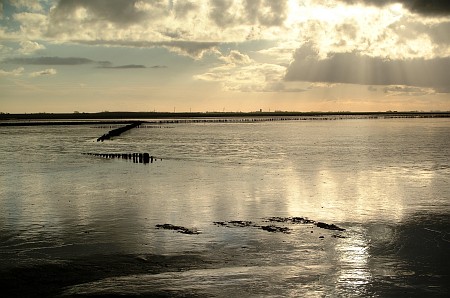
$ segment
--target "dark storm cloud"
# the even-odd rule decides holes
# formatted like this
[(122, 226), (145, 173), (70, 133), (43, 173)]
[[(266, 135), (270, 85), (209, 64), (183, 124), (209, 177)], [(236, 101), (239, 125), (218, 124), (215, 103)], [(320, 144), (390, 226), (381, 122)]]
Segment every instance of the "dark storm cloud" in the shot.
[(450, 15), (450, 1), (446, 0), (339, 0), (350, 4), (361, 3), (369, 5), (382, 6), (395, 3), (401, 3), (406, 8), (412, 12), (427, 15)]
[(73, 57), (18, 57), (16, 58), (8, 58), (3, 60), (2, 62), (5, 63), (25, 65), (76, 65), (91, 64), (96, 62), (87, 58)]
[(450, 76), (447, 75), (450, 68), (450, 57), (444, 58), (436, 58), (428, 60), (424, 59), (388, 60), (377, 57), (364, 56), (354, 52), (348, 53), (336, 53), (325, 59), (319, 59), (317, 53), (311, 44), (306, 44), (298, 49), (294, 55), (294, 60), (289, 66), (284, 80), (291, 81), (324, 82), (329, 83), (342, 83), (368, 85), (401, 85), (433, 88), (439, 92), (450, 92)]

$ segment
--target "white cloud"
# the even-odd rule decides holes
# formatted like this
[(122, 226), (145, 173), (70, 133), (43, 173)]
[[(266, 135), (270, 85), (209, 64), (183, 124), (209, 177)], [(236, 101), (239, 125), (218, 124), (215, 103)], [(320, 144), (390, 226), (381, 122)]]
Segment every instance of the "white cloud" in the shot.
[(45, 46), (42, 45), (36, 42), (27, 40), (29, 41), (21, 41), (20, 43), (21, 49), (18, 51), (21, 53), (27, 55), (39, 50), (45, 49)]
[(220, 82), (224, 90), (230, 91), (249, 92), (264, 92), (283, 91), (284, 87), (283, 81), (282, 81), (286, 68), (282, 66), (274, 64), (261, 63), (241, 64), (228, 63), (221, 66), (212, 68), (207, 72), (203, 74), (195, 76), (195, 79), (209, 81)]
[(51, 68), (40, 71), (31, 73), (30, 72), (30, 77), (34, 77), (45, 76), (55, 75), (57, 73), (56, 69)]
[(24, 69), (23, 67), (19, 67), (13, 70), (9, 71), (1, 70), (0, 68), (0, 76), (19, 76), (23, 74)]
[(276, 46), (261, 50), (256, 53), (266, 56), (266, 59), (272, 60), (278, 64), (288, 64), (292, 60), (293, 54), (297, 48), (302, 44), (297, 41), (293, 40), (280, 41)]
[(237, 65), (242, 65), (249, 64), (253, 62), (251, 58), (248, 55), (240, 53), (239, 51), (235, 50), (231, 50), (229, 54), (229, 55), (218, 58), (228, 64)]
[(405, 10), (390, 8), (381, 9), (372, 7), (354, 6), (346, 8), (339, 6), (334, 7), (323, 7), (311, 8), (311, 16), (320, 11), (325, 15), (330, 17), (320, 17), (320, 15), (310, 18), (299, 24), (300, 32), (302, 32), (303, 41), (311, 41), (317, 44), (322, 58), (326, 57), (328, 53), (357, 51), (369, 56), (396, 59), (408, 59), (422, 57), (430, 58), (440, 56), (443, 51), (436, 48), (431, 36), (430, 28), (408, 33), (404, 29), (406, 23), (409, 28), (426, 23), (427, 19), (413, 16)]

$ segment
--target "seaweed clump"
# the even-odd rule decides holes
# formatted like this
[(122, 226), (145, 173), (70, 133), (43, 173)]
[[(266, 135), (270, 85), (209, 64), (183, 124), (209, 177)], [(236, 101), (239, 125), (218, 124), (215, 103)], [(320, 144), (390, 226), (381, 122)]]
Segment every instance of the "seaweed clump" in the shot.
[(189, 235), (196, 234), (201, 234), (195, 229), (189, 229), (185, 227), (181, 226), (178, 226), (170, 224), (157, 224), (156, 227), (158, 229), (163, 229), (176, 231), (176, 232), (184, 234), (191, 234)]
[(285, 233), (288, 234), (292, 230), (287, 227), (283, 227), (272, 225), (266, 225), (262, 226), (254, 223), (255, 222), (249, 221), (237, 220), (233, 220), (231, 221), (221, 221), (213, 222), (215, 225), (225, 227), (231, 228), (238, 227), (240, 228), (245, 227), (250, 227), (262, 229), (262, 230), (274, 233)]
[(307, 218), (301, 217), (270, 217), (266, 219), (266, 220), (270, 222), (286, 223), (297, 224), (313, 224), (316, 222)]
[(329, 224), (322, 222), (318, 222), (307, 218), (299, 217), (270, 217), (265, 219), (267, 220), (265, 221), (272, 222), (282, 223), (299, 224), (312, 224), (318, 227), (323, 229), (341, 231), (345, 231), (345, 229), (337, 226), (338, 225), (333, 224)]
[(333, 224), (329, 224), (321, 222), (316, 222), (315, 224), (317, 227), (330, 230), (345, 231), (345, 229), (343, 228), (341, 228)]
[(279, 232), (283, 233), (288, 234), (291, 232), (291, 229), (287, 227), (283, 227), (272, 225), (268, 225), (266, 226), (261, 226), (261, 229), (266, 231), (274, 233)]

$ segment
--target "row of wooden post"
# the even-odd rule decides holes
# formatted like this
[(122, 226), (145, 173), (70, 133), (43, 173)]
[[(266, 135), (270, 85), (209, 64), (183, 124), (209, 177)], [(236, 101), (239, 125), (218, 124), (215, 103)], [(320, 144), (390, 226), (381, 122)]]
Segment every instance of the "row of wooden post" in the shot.
[(145, 164), (152, 163), (157, 160), (154, 156), (150, 156), (150, 154), (148, 153), (85, 153), (83, 154), (94, 156), (111, 159), (118, 158), (129, 160), (134, 162), (135, 163), (141, 163)]
[(101, 141), (108, 140), (112, 137), (118, 136), (124, 132), (136, 127), (137, 127), (143, 123), (140, 121), (138, 122), (134, 122), (128, 125), (114, 129), (105, 134), (98, 138), (97, 137), (97, 142)]

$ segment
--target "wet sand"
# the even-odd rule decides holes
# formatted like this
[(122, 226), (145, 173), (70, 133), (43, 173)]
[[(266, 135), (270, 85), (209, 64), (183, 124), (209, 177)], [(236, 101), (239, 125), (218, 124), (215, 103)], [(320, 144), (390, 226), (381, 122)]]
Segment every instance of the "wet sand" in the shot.
[[(38, 265), (36, 266), (5, 269), (0, 271), (0, 286), (3, 297), (50, 297), (63, 295), (64, 296), (82, 296), (84, 295), (64, 294), (68, 287), (100, 280), (111, 277), (144, 274), (156, 274), (173, 271), (183, 271), (187, 270), (213, 268), (218, 265), (217, 262), (198, 255), (181, 255), (173, 256), (151, 255), (96, 255), (59, 263)], [(184, 291), (181, 293), (157, 289), (143, 294), (154, 297), (199, 297), (194, 293), (187, 293)], [(121, 293), (119, 297), (127, 297), (128, 295)], [(109, 297), (113, 293), (105, 293)]]
[[(366, 248), (370, 254), (371, 280), (366, 284), (359, 284), (351, 272), (359, 270), (356, 261), (358, 257), (358, 251), (349, 251), (351, 259), (339, 265), (329, 258), (335, 249), (346, 242), (357, 242), (358, 233), (356, 227), (350, 227), (348, 232), (342, 232), (344, 237), (332, 237), (337, 231), (306, 225), (291, 225), (296, 232), (292, 234), (261, 232), (288, 241), (296, 238), (306, 242), (304, 247), (294, 251), (285, 241), (278, 241), (276, 246), (260, 241), (243, 244), (216, 243), (204, 247), (204, 251), (167, 255), (145, 254), (104, 254), (88, 255), (74, 259), (54, 260), (50, 263), (37, 264), (28, 266), (4, 266), (0, 271), (0, 286), (3, 297), (115, 297), (227, 297), (231, 293), (245, 297), (269, 296), (282, 297), (291, 293), (323, 296), (346, 293), (347, 297), (373, 296), (380, 297), (445, 297), (449, 292), (448, 278), (450, 265), (448, 255), (450, 240), (447, 231), (449, 222), (443, 215), (430, 221), (426, 218), (399, 225), (366, 225), (363, 230), (371, 241)], [(231, 227), (216, 225), (216, 231), (227, 229), (235, 233), (255, 231), (252, 225), (235, 225)], [(387, 243), (378, 235), (387, 229), (396, 236)], [(176, 230), (154, 230), (178, 240)], [(190, 234), (181, 236), (190, 239), (200, 236)]]

